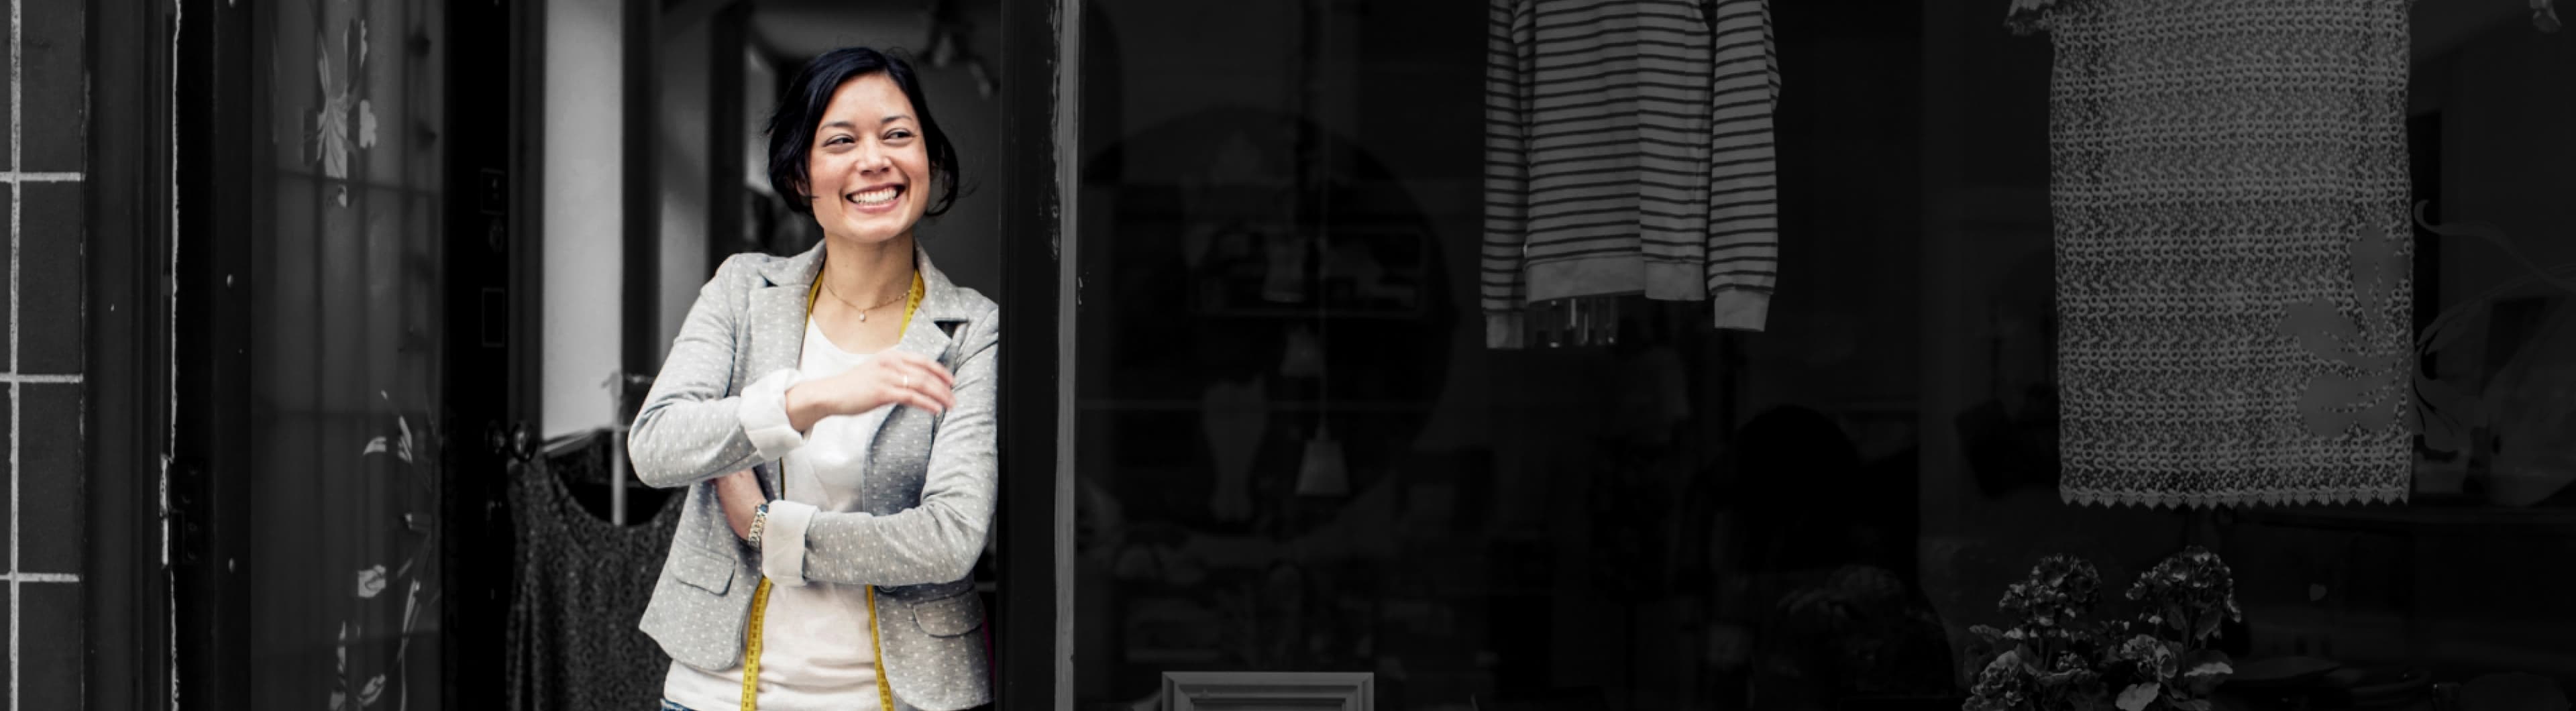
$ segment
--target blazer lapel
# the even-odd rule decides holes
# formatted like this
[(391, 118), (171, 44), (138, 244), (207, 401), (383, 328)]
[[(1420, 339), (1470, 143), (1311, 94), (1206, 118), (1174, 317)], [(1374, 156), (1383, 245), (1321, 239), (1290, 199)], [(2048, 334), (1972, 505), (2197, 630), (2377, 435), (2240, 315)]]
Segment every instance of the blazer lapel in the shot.
[(768, 283), (753, 290), (747, 308), (749, 347), (747, 377), (753, 380), (778, 370), (798, 367), (809, 308), (809, 294), (822, 262), (824, 246), (818, 243), (805, 252), (782, 262), (775, 262), (761, 274)]
[[(808, 294), (823, 262), (824, 246), (819, 243), (806, 252), (768, 268), (763, 274), (770, 284), (753, 291), (750, 307), (752, 350), (750, 376), (754, 378), (779, 369), (795, 367), (799, 360), (809, 307)], [(964, 320), (963, 298), (954, 284), (933, 265), (927, 253), (916, 247), (916, 264), (924, 284), (924, 297), (893, 349), (942, 360), (951, 342), (950, 327)]]
[(746, 378), (755, 380), (777, 370), (797, 367), (797, 357), (801, 349), (807, 311), (805, 288), (775, 285), (760, 288), (752, 293), (748, 308), (750, 320), (748, 361)]
[(963, 319), (958, 316), (956, 287), (932, 263), (927, 253), (916, 248), (916, 266), (922, 278), (925, 295), (894, 349), (927, 357), (941, 362), (943, 366), (954, 366), (943, 359), (952, 339), (947, 325)]
[[(871, 471), (883, 471), (887, 476), (868, 477), (873, 484), (862, 497), (876, 514), (890, 514), (918, 503), (919, 490), (926, 479), (929, 454), (927, 446), (901, 446), (897, 443), (928, 443), (939, 419), (926, 411), (900, 405), (880, 423), (872, 448)], [(916, 265), (922, 277), (924, 297), (893, 350), (915, 354), (939, 362), (943, 367), (954, 368), (949, 351), (953, 338), (950, 331), (965, 320), (963, 306), (965, 302), (955, 286), (932, 263), (927, 253), (916, 249)]]

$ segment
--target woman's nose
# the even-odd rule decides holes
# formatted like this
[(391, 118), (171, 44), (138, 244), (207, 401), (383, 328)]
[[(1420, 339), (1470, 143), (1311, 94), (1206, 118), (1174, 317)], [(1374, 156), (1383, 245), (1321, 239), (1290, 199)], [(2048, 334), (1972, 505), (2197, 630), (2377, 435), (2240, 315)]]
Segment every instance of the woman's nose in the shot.
[(875, 146), (862, 147), (857, 163), (857, 168), (863, 173), (872, 173), (881, 172), (891, 166), (890, 157), (883, 148)]

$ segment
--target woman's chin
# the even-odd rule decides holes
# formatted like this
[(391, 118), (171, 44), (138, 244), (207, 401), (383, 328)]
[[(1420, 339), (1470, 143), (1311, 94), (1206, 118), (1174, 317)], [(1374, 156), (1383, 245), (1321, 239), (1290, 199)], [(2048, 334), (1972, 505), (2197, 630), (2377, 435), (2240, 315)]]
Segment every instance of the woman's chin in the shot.
[(845, 224), (836, 233), (855, 245), (876, 245), (893, 242), (909, 231), (905, 228), (871, 220), (862, 221), (857, 224)]

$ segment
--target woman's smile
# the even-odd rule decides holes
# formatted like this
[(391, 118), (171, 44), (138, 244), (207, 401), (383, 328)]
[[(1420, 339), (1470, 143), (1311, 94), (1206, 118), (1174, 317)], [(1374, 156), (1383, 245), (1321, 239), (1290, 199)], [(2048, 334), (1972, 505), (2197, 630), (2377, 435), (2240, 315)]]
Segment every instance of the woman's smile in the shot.
[(844, 199), (860, 212), (872, 214), (890, 212), (898, 206), (898, 198), (906, 191), (904, 185), (896, 184), (863, 189), (849, 193)]

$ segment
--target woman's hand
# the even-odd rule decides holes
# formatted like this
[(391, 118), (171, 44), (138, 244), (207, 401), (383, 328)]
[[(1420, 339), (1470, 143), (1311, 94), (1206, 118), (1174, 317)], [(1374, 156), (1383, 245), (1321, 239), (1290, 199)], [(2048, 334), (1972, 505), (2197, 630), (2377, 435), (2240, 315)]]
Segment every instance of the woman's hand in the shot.
[(753, 470), (745, 468), (717, 479), (716, 486), (720, 507), (737, 537), (746, 541), (750, 539), (751, 527), (756, 510), (766, 499)]
[(785, 404), (792, 425), (800, 432), (809, 431), (814, 423), (828, 416), (864, 413), (889, 404), (908, 406), (939, 413), (955, 405), (953, 373), (929, 357), (889, 349), (870, 357), (855, 367), (833, 376), (797, 384), (786, 391)]

